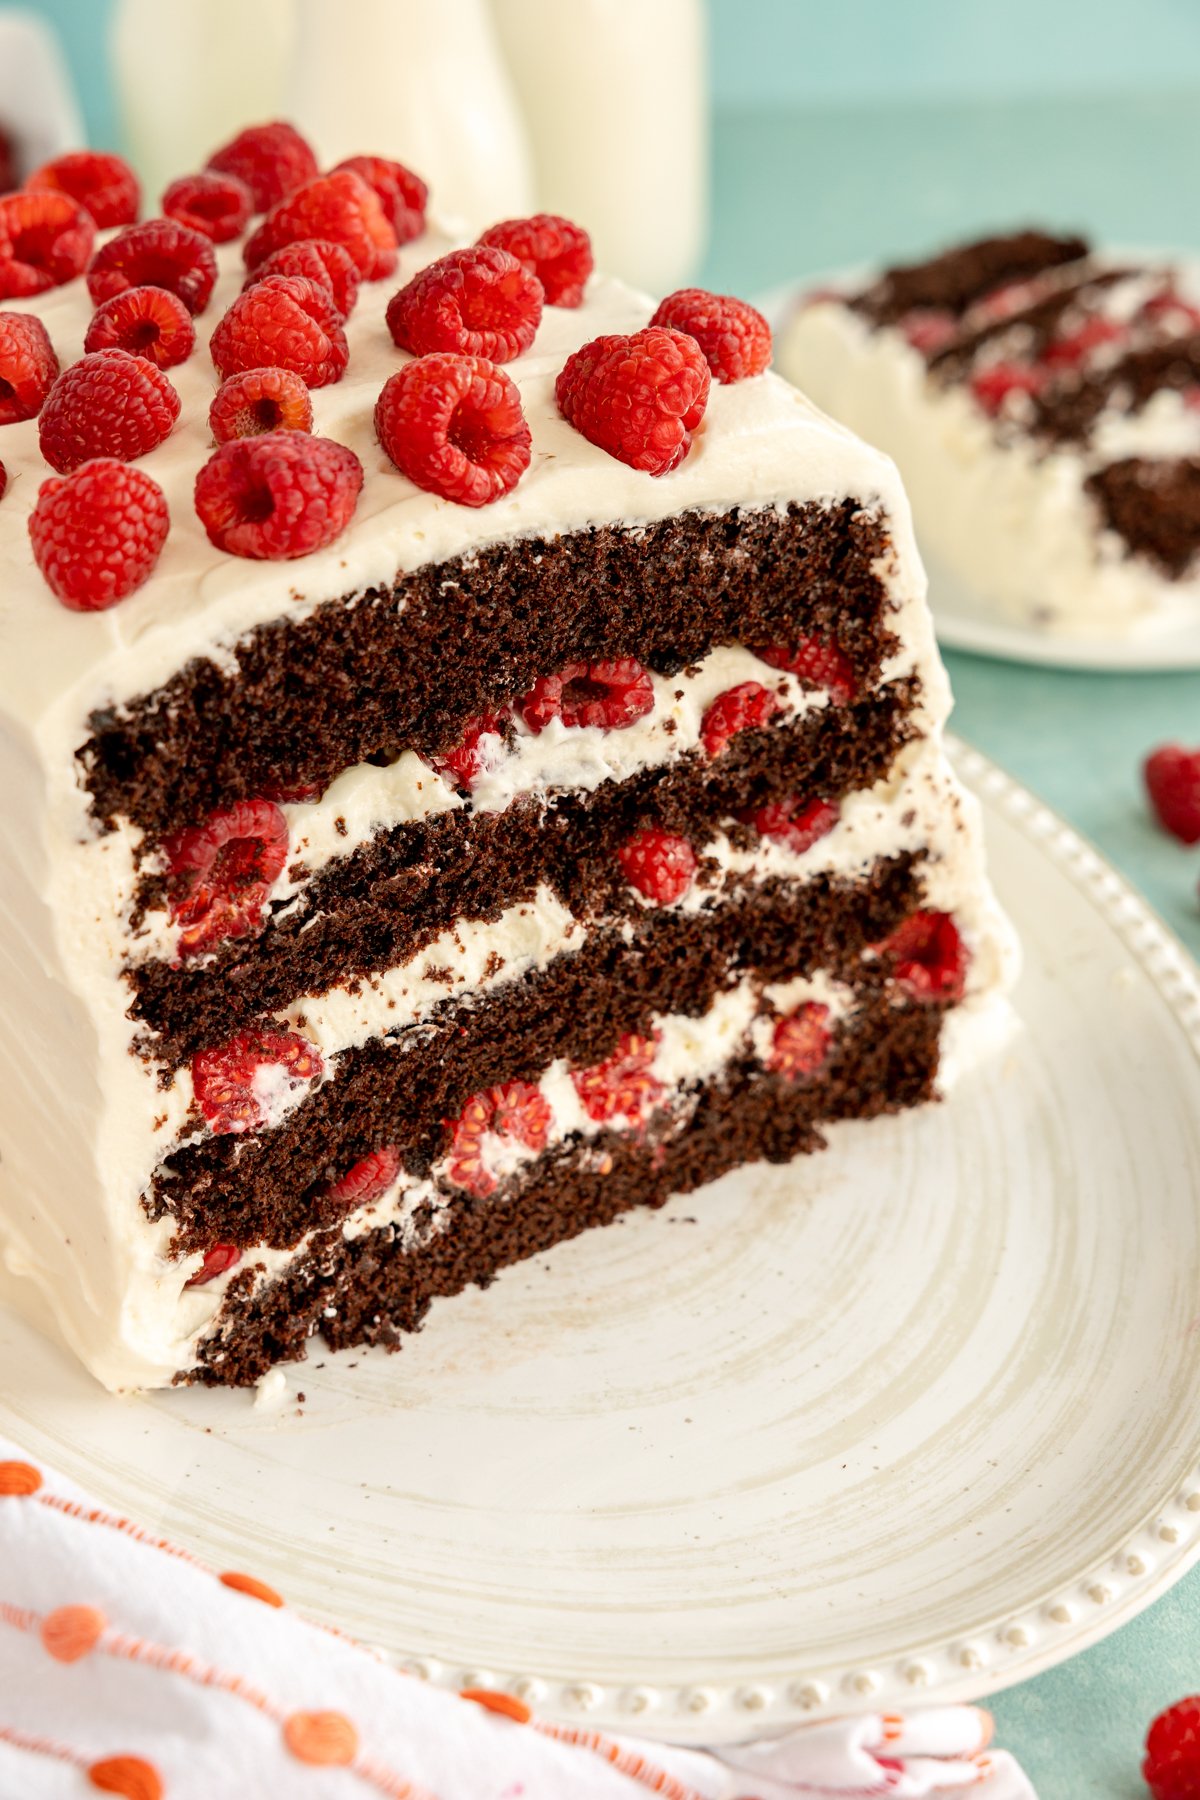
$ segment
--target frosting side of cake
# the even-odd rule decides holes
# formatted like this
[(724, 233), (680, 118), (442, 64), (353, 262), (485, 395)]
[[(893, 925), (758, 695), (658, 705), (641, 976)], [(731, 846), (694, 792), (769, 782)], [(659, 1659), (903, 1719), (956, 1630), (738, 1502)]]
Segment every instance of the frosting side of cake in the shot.
[(936, 570), (1009, 617), (1053, 631), (1126, 632), (1192, 617), (1198, 604), (1196, 557), (1200, 547), (1200, 282), (1189, 268), (1092, 253), (1084, 241), (1027, 233), (974, 245), (886, 275), (855, 295), (820, 297), (796, 310), (782, 334), (781, 365), (820, 405), (898, 459), (925, 553)]

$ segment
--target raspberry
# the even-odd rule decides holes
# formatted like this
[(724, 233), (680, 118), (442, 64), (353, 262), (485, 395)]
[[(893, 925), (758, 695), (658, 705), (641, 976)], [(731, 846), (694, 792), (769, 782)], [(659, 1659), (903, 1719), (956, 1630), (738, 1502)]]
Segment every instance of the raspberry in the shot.
[(491, 1135), (539, 1152), (546, 1144), (552, 1117), (549, 1105), (538, 1088), (526, 1082), (514, 1081), (481, 1092), (469, 1098), (456, 1120), (446, 1122), (453, 1128), (447, 1159), (447, 1180), (480, 1198), (492, 1193), (499, 1183), (485, 1160), (486, 1139)]
[(161, 208), (163, 215), (219, 244), (233, 240), (245, 230), (254, 207), (252, 194), (246, 183), (231, 175), (207, 171), (178, 178), (168, 186), (162, 197)]
[(668, 905), (679, 899), (689, 888), (695, 875), (697, 860), (691, 845), (686, 838), (649, 827), (635, 833), (618, 846), (616, 854), (628, 882), (647, 899), (659, 905)]
[(290, 242), (309, 239), (330, 240), (345, 248), (362, 278), (375, 281), (392, 273), (397, 263), (395, 234), (373, 189), (352, 171), (345, 170), (309, 182), (274, 207), (246, 244), (243, 257), (249, 270)]
[(1146, 1752), (1141, 1772), (1154, 1800), (1200, 1800), (1200, 1696), (1190, 1696), (1177, 1702), (1158, 1716), (1151, 1725), (1146, 1740)]
[(1162, 827), (1188, 846), (1200, 842), (1200, 751), (1188, 751), (1176, 744), (1169, 744), (1154, 751), (1146, 760), (1143, 771), (1145, 783), (1154, 812)]
[(387, 325), (397, 346), (418, 355), (441, 352), (458, 352), (504, 363), (530, 348), (542, 316), (543, 300), (542, 286), (516, 259), (503, 250), (478, 246), (452, 252), (427, 266), (393, 296), (386, 311)]
[(716, 295), (699, 288), (685, 288), (670, 295), (659, 304), (650, 325), (670, 327), (693, 337), (700, 346), (714, 380), (729, 383), (762, 374), (770, 364), (772, 353), (771, 329), (765, 317), (748, 303), (731, 296)]
[(527, 218), (511, 219), (497, 223), (481, 234), (478, 243), (502, 249), (513, 256), (541, 283), (546, 303), (565, 308), (577, 308), (582, 302), (585, 284), (594, 267), (591, 243), (587, 232), (567, 219), (554, 214), (540, 214)]
[(1044, 384), (1044, 373), (1039, 369), (1011, 363), (998, 363), (977, 373), (971, 380), (971, 389), (983, 410), (992, 416), (998, 415), (1005, 407), (1010, 394), (1035, 394)]
[(216, 1134), (240, 1133), (258, 1128), (267, 1122), (274, 1100), (320, 1078), (324, 1066), (321, 1054), (310, 1040), (293, 1031), (268, 1025), (244, 1030), (219, 1046), (198, 1052), (191, 1065), (195, 1098), (204, 1117)]
[(744, 730), (761, 728), (782, 708), (777, 696), (757, 682), (747, 681), (723, 692), (707, 708), (701, 724), (701, 739), (709, 756), (716, 756), (723, 750), (731, 737)]
[(404, 245), (419, 236), (424, 230), (428, 188), (423, 180), (400, 163), (380, 156), (352, 156), (337, 164), (334, 172), (348, 171), (360, 176), (376, 194), (395, 235), (397, 245)]
[(58, 191), (72, 199), (90, 215), (98, 229), (105, 230), (130, 225), (137, 220), (141, 197), (138, 179), (128, 164), (116, 154), (93, 151), (79, 151), (64, 154), (42, 165), (29, 176), (23, 185), (29, 191)]
[(2, 500), (7, 488), (8, 480), (7, 470), (2, 462), (0, 462), (0, 500)]
[(489, 504), (511, 490), (529, 465), (531, 436), (514, 382), (499, 368), (483, 358), (443, 354), (417, 358), (390, 376), (376, 402), (374, 421), (380, 444), (401, 473), (417, 486), (469, 507)]
[(919, 1003), (930, 1004), (945, 1000), (956, 1001), (962, 998), (969, 955), (952, 917), (946, 913), (922, 910), (912, 913), (877, 949), (894, 960), (892, 972), (896, 981)]
[(40, 410), (59, 371), (59, 362), (45, 326), (35, 315), (0, 311), (0, 427), (35, 417)]
[(250, 188), (255, 212), (265, 212), (301, 186), (317, 177), (319, 170), (314, 152), (297, 130), (288, 123), (279, 121), (245, 129), (208, 157), (207, 168), (233, 176)]
[(28, 525), (34, 556), (46, 581), (61, 602), (72, 611), (96, 611), (112, 606), (140, 586), (152, 571), (167, 536), (169, 521), (166, 499), (157, 484), (142, 471), (113, 459), (98, 459), (83, 465), (64, 479), (55, 477), (43, 482)]
[(263, 261), (246, 277), (246, 288), (271, 275), (300, 276), (327, 286), (343, 320), (348, 317), (356, 301), (360, 284), (358, 271), (348, 252), (340, 245), (326, 239), (300, 239), (284, 246)]
[(194, 316), (207, 307), (217, 276), (217, 265), (211, 241), (202, 234), (172, 220), (154, 219), (130, 227), (99, 248), (87, 271), (87, 286), (94, 306), (133, 286), (157, 286), (176, 294)]
[(623, 658), (618, 660), (568, 663), (556, 676), (540, 678), (519, 705), (525, 723), (538, 733), (555, 717), (572, 727), (597, 727), (608, 731), (627, 728), (654, 708), (654, 692), (649, 674), (634, 658)]
[(85, 352), (116, 348), (144, 357), (161, 370), (186, 361), (195, 347), (195, 330), (190, 313), (177, 295), (164, 288), (146, 286), (126, 289), (102, 304), (93, 316), (84, 341)]
[(817, 799), (806, 801), (797, 793), (743, 813), (740, 817), (761, 835), (777, 841), (794, 854), (803, 854), (833, 829), (840, 817), (840, 803)]
[(1094, 350), (1123, 339), (1127, 331), (1114, 321), (1098, 316), (1093, 316), (1082, 323), (1076, 330), (1049, 343), (1041, 353), (1041, 364), (1054, 368), (1073, 367), (1085, 361)]
[(1138, 317), (1170, 335), (1190, 335), (1200, 330), (1200, 309), (1188, 301), (1173, 288), (1169, 287), (1147, 299), (1139, 309)]
[(572, 1072), (572, 1082), (586, 1113), (594, 1122), (607, 1123), (618, 1116), (637, 1121), (654, 1105), (662, 1091), (662, 1084), (650, 1071), (658, 1046), (658, 1035), (642, 1036), (627, 1033), (621, 1035), (612, 1054), (599, 1064)]
[(252, 559), (283, 560), (306, 556), (333, 541), (347, 525), (354, 512), (363, 477), (361, 462), (350, 450), (334, 441), (288, 429), (234, 440), (221, 445), (197, 475), (195, 487), (195, 509), (211, 540), (220, 549)]
[(73, 279), (82, 272), (93, 249), (95, 226), (90, 214), (65, 194), (42, 190), (0, 194), (0, 298), (29, 297)]
[(956, 334), (958, 328), (954, 315), (946, 309), (931, 307), (916, 307), (907, 312), (897, 322), (909, 345), (925, 356), (931, 356), (944, 347)]
[(341, 319), (327, 286), (297, 276), (272, 276), (245, 289), (232, 303), (213, 332), (209, 352), (221, 378), (270, 365), (288, 369), (299, 375), (309, 387), (320, 387), (341, 379), (348, 361), (348, 348)]
[(853, 670), (848, 660), (835, 645), (826, 645), (813, 638), (801, 637), (789, 646), (774, 646), (755, 651), (759, 658), (770, 666), (797, 676), (805, 685), (827, 689), (836, 705), (849, 705), (854, 698), (855, 682)]
[(165, 840), (163, 847), (169, 866), (168, 895), (172, 921), (182, 927), (178, 946), (180, 957), (191, 956), (225, 939), (245, 936), (259, 925), (267, 896), (286, 863), (289, 844), (287, 822), (276, 804), (254, 799), (211, 814), (202, 824), (181, 830)]
[(210, 407), (208, 420), (216, 444), (278, 430), (311, 432), (313, 420), (312, 405), (307, 386), (299, 374), (277, 367), (265, 367), (234, 374), (221, 385)]
[(570, 355), (555, 383), (559, 411), (584, 437), (615, 458), (640, 471), (663, 476), (679, 465), (690, 448), (692, 432), (699, 426), (707, 404), (711, 377), (696, 340), (676, 331), (652, 327), (633, 334), (601, 336)]
[(499, 741), (505, 714), (487, 712), (468, 721), (460, 741), (452, 750), (430, 757), (432, 765), (456, 786), (469, 790), (485, 770), (485, 754), (482, 742), (484, 737), (493, 736)]
[(146, 358), (118, 349), (104, 349), (86, 354), (57, 377), (39, 416), (39, 442), (43, 456), (58, 472), (66, 472), (95, 457), (113, 457), (129, 462), (151, 451), (168, 436), (181, 412), (179, 397), (168, 378)]
[(241, 1251), (234, 1245), (227, 1243), (218, 1243), (211, 1246), (205, 1253), (201, 1267), (184, 1284), (187, 1289), (204, 1285), (223, 1274), (236, 1265), (241, 1259)]
[(352, 1165), (350, 1169), (325, 1191), (325, 1197), (332, 1202), (353, 1206), (362, 1205), (379, 1198), (395, 1181), (401, 1169), (401, 1158), (398, 1148), (389, 1145), (373, 1151)]
[(829, 1008), (821, 1002), (807, 1002), (775, 1024), (771, 1047), (765, 1059), (767, 1068), (789, 1082), (796, 1082), (815, 1073), (822, 1065), (827, 1057), (831, 1036), (828, 1026)]

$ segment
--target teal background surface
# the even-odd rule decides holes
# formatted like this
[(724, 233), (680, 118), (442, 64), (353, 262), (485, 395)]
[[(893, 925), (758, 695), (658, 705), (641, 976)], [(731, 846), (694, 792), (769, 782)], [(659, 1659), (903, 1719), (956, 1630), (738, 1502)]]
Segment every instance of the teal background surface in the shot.
[[(703, 281), (745, 294), (841, 265), (921, 252), (961, 234), (1031, 220), (1079, 228), (1128, 244), (1200, 246), (1195, 184), (1200, 162), (1200, 4), (1195, 0), (1010, 0), (1000, 9), (967, 0), (712, 0), (714, 129), (712, 234)], [(1200, 675), (1080, 675), (950, 654), (958, 731), (1011, 770), (1097, 843), (1153, 903), (1194, 952), (1200, 954), (1199, 852), (1187, 853), (1152, 827), (1142, 802), (1138, 765), (1149, 747), (1172, 737), (1200, 744)], [(1022, 1758), (1044, 1800), (1135, 1800), (1146, 1795), (1137, 1770), (1144, 1727), (1161, 1706), (1200, 1687), (1200, 1572), (1195, 1573), (1134, 1623), (1057, 1670), (995, 1698), (998, 1736)], [(44, 0), (31, 8), (60, 24), (95, 142), (117, 143), (105, 70), (104, 40), (111, 0)]]

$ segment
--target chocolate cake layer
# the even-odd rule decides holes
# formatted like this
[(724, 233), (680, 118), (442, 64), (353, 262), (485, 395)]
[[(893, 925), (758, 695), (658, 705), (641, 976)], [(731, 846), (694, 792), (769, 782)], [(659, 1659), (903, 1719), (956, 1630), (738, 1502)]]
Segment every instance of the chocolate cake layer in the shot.
[(203, 819), (218, 805), (299, 785), (322, 789), (344, 769), (367, 760), (392, 761), (407, 749), (439, 753), (458, 743), (467, 720), (525, 694), (536, 679), (572, 661), (633, 655), (653, 670), (676, 672), (721, 644), (779, 645), (807, 635), (839, 645), (865, 693), (896, 644), (887, 624), (885, 588), (873, 565), (890, 550), (881, 519), (849, 499), (832, 506), (684, 514), (643, 528), (600, 527), (555, 538), (532, 537), (399, 577), (392, 587), (324, 603), (305, 616), (274, 621), (247, 634), (227, 666), (196, 659), (165, 686), (114, 712), (92, 714), (92, 736), (79, 753), (94, 812), (102, 823), (123, 814), (155, 838)]
[(149, 962), (131, 968), (132, 1016), (146, 1024), (154, 1056), (173, 1068), (260, 1014), (405, 961), (459, 920), (491, 919), (546, 884), (582, 921), (602, 914), (639, 918), (645, 909), (621, 873), (616, 847), (640, 827), (654, 825), (690, 838), (699, 853), (720, 826), (748, 847), (759, 841), (751, 828), (734, 823), (735, 815), (791, 792), (834, 800), (872, 784), (886, 773), (911, 731), (910, 715), (918, 697), (915, 682), (893, 683), (852, 707), (825, 706), (798, 719), (782, 716), (764, 729), (739, 733), (714, 760), (698, 749), (667, 768), (650, 768), (590, 791), (564, 790), (549, 806), (530, 795), (499, 813), (448, 812), (396, 827), (329, 865), (303, 890), (299, 901), (253, 939), (226, 940), (204, 965)]
[(967, 333), (960, 333), (941, 348), (933, 350), (928, 358), (930, 367), (939, 377), (950, 383), (963, 378), (982, 349), (1011, 333), (1020, 333), (1023, 360), (1036, 360), (1043, 350), (1054, 341), (1065, 316), (1074, 308), (1087, 309), (1117, 282), (1127, 279), (1132, 272), (1126, 268), (1090, 274), (1086, 279), (1066, 283), (1024, 307), (1004, 314)]
[(448, 1001), (428, 1022), (346, 1051), (334, 1075), (292, 1110), (275, 1129), (255, 1135), (207, 1135), (179, 1148), (162, 1163), (146, 1205), (154, 1218), (170, 1211), (179, 1225), (174, 1248), (180, 1255), (220, 1242), (290, 1248), (314, 1227), (345, 1216), (322, 1192), (359, 1158), (384, 1145), (396, 1146), (410, 1175), (422, 1179), (447, 1146), (448, 1126), (470, 1096), (503, 1080), (536, 1081), (559, 1056), (576, 1066), (592, 1066), (611, 1054), (621, 1033), (645, 1031), (656, 1012), (700, 1017), (717, 993), (751, 972), (772, 983), (821, 968), (852, 981), (865, 994), (883, 990), (885, 966), (861, 963), (861, 952), (883, 938), (920, 903), (919, 862), (906, 855), (877, 863), (869, 879), (853, 884), (820, 875), (800, 887), (774, 878), (704, 912), (643, 911), (641, 929), (627, 942), (619, 926), (597, 929), (576, 952), (560, 955), (544, 969), (469, 1001)]
[(252, 1267), (231, 1282), (216, 1332), (202, 1344), (200, 1364), (184, 1379), (214, 1385), (246, 1385), (258, 1380), (275, 1362), (299, 1359), (318, 1330), (332, 1350), (365, 1343), (397, 1348), (404, 1333), (418, 1330), (434, 1298), (458, 1293), (471, 1284), (487, 1285), (499, 1270), (640, 1206), (660, 1207), (670, 1195), (689, 1192), (743, 1163), (781, 1162), (821, 1146), (821, 1124), (900, 1110), (931, 1097), (937, 1066), (941, 1008), (895, 1007), (877, 994), (855, 1031), (842, 1036), (821, 1075), (792, 1085), (749, 1061), (731, 1067), (701, 1089), (683, 1130), (605, 1131), (584, 1146), (568, 1141), (499, 1193), (482, 1200), (458, 1195), (438, 1221), (439, 1229), (421, 1247), (404, 1252), (388, 1226), (347, 1241), (337, 1224), (319, 1234), (286, 1274), (254, 1294)]
[(877, 325), (890, 325), (915, 308), (943, 309), (959, 316), (989, 291), (1011, 282), (1027, 279), (1087, 256), (1089, 246), (1083, 237), (1056, 237), (1034, 229), (1027, 231), (981, 240), (920, 263), (888, 269), (872, 287), (849, 303)]
[(1074, 384), (1059, 385), (1033, 397), (1030, 430), (1057, 443), (1086, 442), (1101, 414), (1117, 400), (1121, 410), (1135, 414), (1143, 410), (1158, 392), (1165, 390), (1194, 391), (1200, 386), (1200, 332), (1177, 339), (1133, 350)]
[(1200, 458), (1163, 459), (1127, 458), (1101, 468), (1088, 478), (1085, 487), (1098, 503), (1105, 523), (1125, 540), (1132, 552), (1147, 556), (1173, 578), (1184, 575), (1200, 550)]

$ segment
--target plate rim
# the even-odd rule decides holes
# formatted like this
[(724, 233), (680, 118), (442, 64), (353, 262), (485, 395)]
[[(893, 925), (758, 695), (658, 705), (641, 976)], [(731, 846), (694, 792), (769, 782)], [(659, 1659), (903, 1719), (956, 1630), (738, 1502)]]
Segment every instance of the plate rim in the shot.
[[(1194, 623), (1180, 618), (1145, 631), (1117, 637), (1083, 631), (1051, 633), (976, 611), (960, 586), (942, 576), (917, 542), (929, 576), (929, 602), (940, 647), (1007, 662), (1100, 674), (1182, 673), (1200, 670), (1200, 616)], [(860, 263), (803, 274), (759, 291), (751, 302), (766, 316), (777, 339), (800, 295), (810, 288), (859, 284), (878, 272), (878, 265)], [(1129, 248), (1129, 256), (1171, 258), (1192, 263), (1200, 274), (1200, 259), (1192, 252)]]

